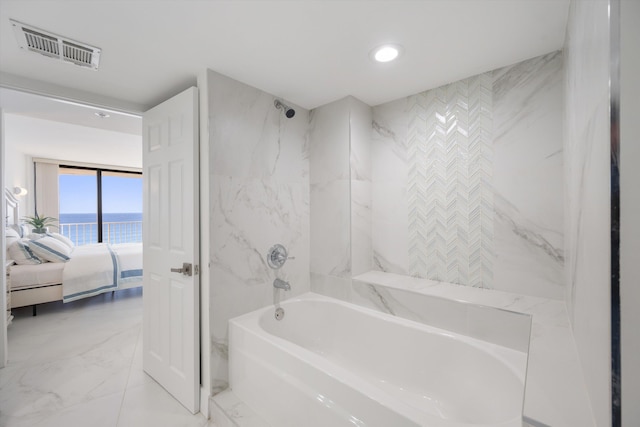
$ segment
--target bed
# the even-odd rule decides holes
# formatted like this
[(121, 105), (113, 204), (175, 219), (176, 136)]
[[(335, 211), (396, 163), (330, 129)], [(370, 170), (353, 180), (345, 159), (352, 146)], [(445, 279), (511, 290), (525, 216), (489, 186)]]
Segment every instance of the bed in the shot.
[(76, 246), (68, 239), (56, 233), (48, 233), (44, 235), (32, 235), (20, 221), (18, 201), (9, 190), (5, 189), (5, 198), (7, 202), (7, 259), (17, 259), (18, 263), (9, 267), (9, 275), (11, 308), (33, 306), (35, 316), (37, 304), (58, 301), (68, 302), (108, 292), (142, 286), (142, 243), (113, 244), (103, 243)]

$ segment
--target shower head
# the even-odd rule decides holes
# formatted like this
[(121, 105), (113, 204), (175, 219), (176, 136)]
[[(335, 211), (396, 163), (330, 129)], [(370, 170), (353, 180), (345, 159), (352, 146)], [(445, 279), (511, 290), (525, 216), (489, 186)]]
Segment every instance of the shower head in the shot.
[(293, 118), (295, 114), (295, 110), (287, 105), (281, 101), (277, 99), (274, 102), (275, 107), (282, 110), (287, 118)]

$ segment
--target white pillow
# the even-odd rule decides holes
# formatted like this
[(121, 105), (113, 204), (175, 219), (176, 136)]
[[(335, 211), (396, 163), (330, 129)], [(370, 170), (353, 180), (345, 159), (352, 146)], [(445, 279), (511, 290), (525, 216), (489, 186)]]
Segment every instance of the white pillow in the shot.
[(61, 234), (57, 233), (47, 233), (46, 235), (60, 241), (65, 244), (72, 250), (75, 246), (74, 242), (67, 237)]
[(20, 230), (19, 233), (22, 238), (24, 238), (28, 236), (31, 232), (31, 228), (28, 224), (24, 224), (24, 223), (19, 225)]
[(20, 237), (18, 233), (15, 229), (8, 227), (6, 229), (6, 247), (7, 249), (15, 242), (20, 240)]
[(23, 238), (27, 236), (30, 232), (29, 226), (25, 224), (19, 224), (21, 225), (13, 224), (9, 226), (11, 228), (17, 232), (20, 238)]
[(29, 247), (34, 254), (40, 258), (52, 262), (65, 262), (70, 259), (71, 249), (64, 243), (52, 237), (46, 236), (39, 239), (29, 241)]
[(8, 249), (8, 254), (9, 258), (16, 262), (16, 264), (23, 265), (30, 265), (41, 264), (42, 260), (36, 255), (32, 251), (29, 246), (27, 242), (22, 240), (18, 240), (13, 243)]

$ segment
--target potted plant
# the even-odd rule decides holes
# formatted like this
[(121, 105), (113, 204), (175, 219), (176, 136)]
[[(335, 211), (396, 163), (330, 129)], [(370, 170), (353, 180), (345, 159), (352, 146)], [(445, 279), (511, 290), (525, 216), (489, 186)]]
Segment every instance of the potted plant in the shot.
[(52, 217), (40, 216), (36, 213), (35, 216), (27, 216), (23, 218), (26, 224), (32, 225), (34, 233), (43, 234), (47, 232), (49, 226), (58, 227), (54, 224), (57, 222), (57, 219)]

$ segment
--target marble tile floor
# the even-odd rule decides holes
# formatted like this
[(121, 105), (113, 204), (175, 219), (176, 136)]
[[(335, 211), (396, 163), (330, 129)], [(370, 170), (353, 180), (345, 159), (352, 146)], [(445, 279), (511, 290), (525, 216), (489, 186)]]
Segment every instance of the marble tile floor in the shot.
[(30, 307), (12, 310), (15, 317), (8, 329), (9, 361), (7, 366), (0, 370), (0, 427), (72, 427), (79, 426), (106, 427), (215, 427), (200, 414), (192, 415), (142, 370), (142, 294), (140, 289), (130, 289), (102, 295), (66, 304), (56, 302), (38, 306), (38, 316), (32, 317)]

